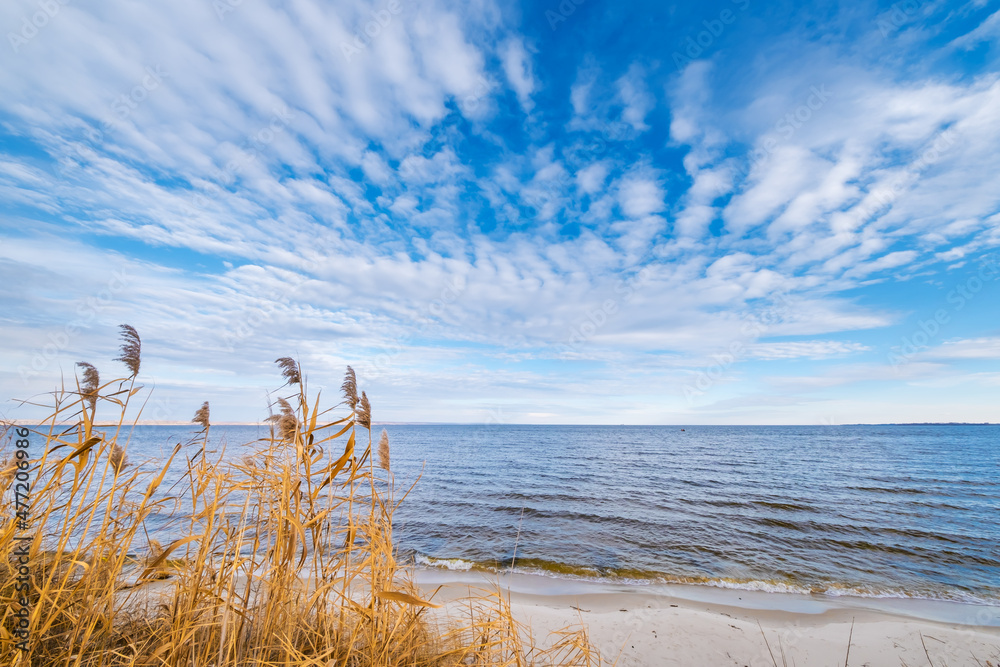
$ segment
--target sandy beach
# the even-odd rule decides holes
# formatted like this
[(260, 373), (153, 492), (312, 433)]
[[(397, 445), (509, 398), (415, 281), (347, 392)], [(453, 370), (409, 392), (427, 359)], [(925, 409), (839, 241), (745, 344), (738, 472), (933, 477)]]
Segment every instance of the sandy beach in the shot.
[[(584, 624), (603, 658), (622, 667), (657, 667), (672, 665), (689, 667), (798, 665), (821, 667), (847, 664), (874, 667), (930, 665), (935, 667), (982, 666), (1000, 661), (1000, 608), (931, 601), (814, 596), (732, 590), (695, 586), (634, 586), (571, 581), (531, 575), (501, 576), (499, 585), (510, 594), (511, 606), (517, 620), (529, 626), (536, 641), (544, 645), (548, 634), (567, 626)], [(417, 583), (427, 595), (439, 588), (435, 600), (444, 603), (443, 616), (461, 616), (462, 605), (456, 600), (497, 580), (478, 573), (418, 570)]]

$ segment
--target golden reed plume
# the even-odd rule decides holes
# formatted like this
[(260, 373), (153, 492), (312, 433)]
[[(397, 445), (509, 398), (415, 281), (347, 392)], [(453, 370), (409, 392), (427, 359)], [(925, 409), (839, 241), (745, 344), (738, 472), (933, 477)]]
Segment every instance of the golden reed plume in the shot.
[(141, 358), (141, 340), (135, 328), (127, 324), (120, 324), (122, 342), (120, 348), (120, 356), (113, 359), (116, 361), (122, 361), (128, 368), (131, 372), (131, 378), (135, 378), (139, 373)]
[(77, 362), (76, 366), (83, 369), (82, 376), (80, 380), (80, 387), (81, 395), (86, 399), (87, 403), (90, 407), (92, 415), (95, 412), (100, 384), (100, 380), (98, 371), (93, 365), (86, 362)]
[(197, 423), (201, 425), (204, 430), (208, 430), (210, 427), (210, 413), (209, 402), (205, 401), (199, 409), (195, 413), (191, 423)]
[[(209, 407), (206, 401), (194, 416), (203, 431), (162, 459), (129, 466), (125, 450), (138, 418), (126, 423), (126, 414), (142, 414), (129, 405), (148, 401), (141, 386), (122, 390), (119, 383), (137, 376), (141, 343), (134, 329), (123, 325), (122, 359), (132, 375), (104, 385), (110, 393), (100, 394), (99, 379), (85, 365), (79, 391), (53, 391), (50, 416), (30, 432), (32, 492), (30, 532), (15, 524), (13, 477), (0, 469), (0, 555), (27, 549), (31, 566), (26, 590), (17, 558), (0, 558), (0, 610), (12, 610), (0, 619), (0, 665), (98, 667), (332, 667), (576, 666), (600, 664), (582, 633), (561, 634), (552, 647), (541, 651), (513, 616), (508, 596), (497, 588), (454, 601), (442, 610), (414, 585), (408, 569), (399, 564), (391, 526), (396, 506), (392, 484), (377, 476), (370, 427), (371, 406), (350, 368), (342, 384), (351, 412), (338, 417), (306, 394), (299, 365), (286, 356), (278, 360), (283, 380), (300, 388), (295, 397), (277, 399), (276, 430), (268, 437), (237, 446), (236, 457), (209, 442)], [(120, 407), (117, 424), (95, 427), (91, 409), (97, 399)], [(389, 435), (384, 429), (377, 447), (378, 467), (389, 470)], [(0, 461), (11, 453), (6, 447), (13, 431), (0, 438)], [(21, 609), (31, 632), (19, 634)]]
[(390, 471), (390, 453), (389, 440), (387, 431), (384, 428), (381, 433), (378, 445), (378, 463), (379, 467), (387, 471)]

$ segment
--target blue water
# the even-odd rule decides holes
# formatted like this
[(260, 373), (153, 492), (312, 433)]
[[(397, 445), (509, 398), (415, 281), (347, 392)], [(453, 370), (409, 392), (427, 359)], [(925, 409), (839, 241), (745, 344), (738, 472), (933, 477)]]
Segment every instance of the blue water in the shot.
[[(1000, 426), (707, 426), (658, 427), (388, 425), (397, 495), (417, 482), (396, 515), (396, 535), (402, 555), (428, 567), (514, 569), (566, 577), (694, 583), (745, 589), (989, 602), (996, 605), (1000, 593)], [(146, 426), (137, 428), (128, 452), (133, 461), (159, 458), (194, 429)], [(212, 427), (213, 442), (227, 442), (231, 457), (243, 451), (238, 445), (266, 434), (265, 427)]]

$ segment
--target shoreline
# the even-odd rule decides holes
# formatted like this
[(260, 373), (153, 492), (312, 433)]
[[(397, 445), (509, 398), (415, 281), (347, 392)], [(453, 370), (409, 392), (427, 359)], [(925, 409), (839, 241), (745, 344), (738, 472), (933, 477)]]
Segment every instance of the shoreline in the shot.
[(514, 617), (529, 628), (536, 641), (544, 645), (548, 634), (573, 625), (586, 625), (590, 637), (605, 659), (619, 658), (618, 667), (752, 665), (843, 665), (850, 644), (850, 665), (901, 665), (983, 665), (1000, 660), (1000, 607), (915, 599), (850, 597), (736, 590), (696, 585), (662, 584), (636, 585), (575, 580), (516, 573), (493, 574), (420, 568), (412, 570), (416, 584), (426, 596), (437, 590), (434, 600), (445, 605), (439, 613), (445, 617), (461, 616), (461, 599), (471, 590), (498, 587), (509, 596)]
[(544, 597), (564, 597), (602, 595), (645, 595), (656, 598), (669, 598), (695, 604), (706, 604), (748, 611), (775, 612), (810, 616), (854, 612), (885, 614), (917, 620), (973, 627), (1000, 628), (1000, 605), (923, 598), (875, 597), (750, 590), (717, 586), (707, 584), (643, 583), (592, 580), (522, 572), (497, 573), (471, 570), (467, 571), (417, 566), (412, 570), (415, 582), (425, 590), (438, 585), (457, 586), (490, 587), (498, 581), (503, 589), (521, 595)]

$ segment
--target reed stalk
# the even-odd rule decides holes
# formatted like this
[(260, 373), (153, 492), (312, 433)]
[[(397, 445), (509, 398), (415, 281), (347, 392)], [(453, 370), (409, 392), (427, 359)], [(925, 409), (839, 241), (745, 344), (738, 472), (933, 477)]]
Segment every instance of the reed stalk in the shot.
[[(422, 598), (406, 567), (399, 563), (392, 533), (394, 495), (387, 434), (383, 431), (377, 465), (372, 455), (371, 406), (350, 367), (343, 383), (344, 403), (322, 410), (319, 394), (312, 399), (299, 364), (288, 356), (276, 360), (291, 395), (278, 398), (269, 436), (258, 441), (213, 449), (209, 403), (203, 401), (192, 419), (202, 430), (158, 461), (129, 462), (128, 443), (150, 393), (137, 383), (141, 365), (141, 342), (137, 330), (123, 324), (121, 355), (128, 376), (101, 383), (97, 368), (81, 361), (82, 376), (74, 388), (60, 387), (43, 404), (51, 412), (32, 432), (30, 528), (15, 523), (13, 474), (0, 465), (0, 665), (74, 667), (306, 667), (441, 667), (463, 665), (600, 665), (584, 632), (566, 630), (547, 651), (537, 648), (512, 615), (509, 599), (498, 590), (478, 593), (456, 604), (468, 610), (469, 621), (458, 623), (430, 614), (436, 603)], [(30, 584), (19, 591), (17, 551), (22, 536), (29, 535)], [(14, 613), (26, 601), (31, 639), (19, 646)], [(9, 428), (0, 460), (11, 460)], [(98, 421), (98, 411), (114, 410), (115, 420)]]

